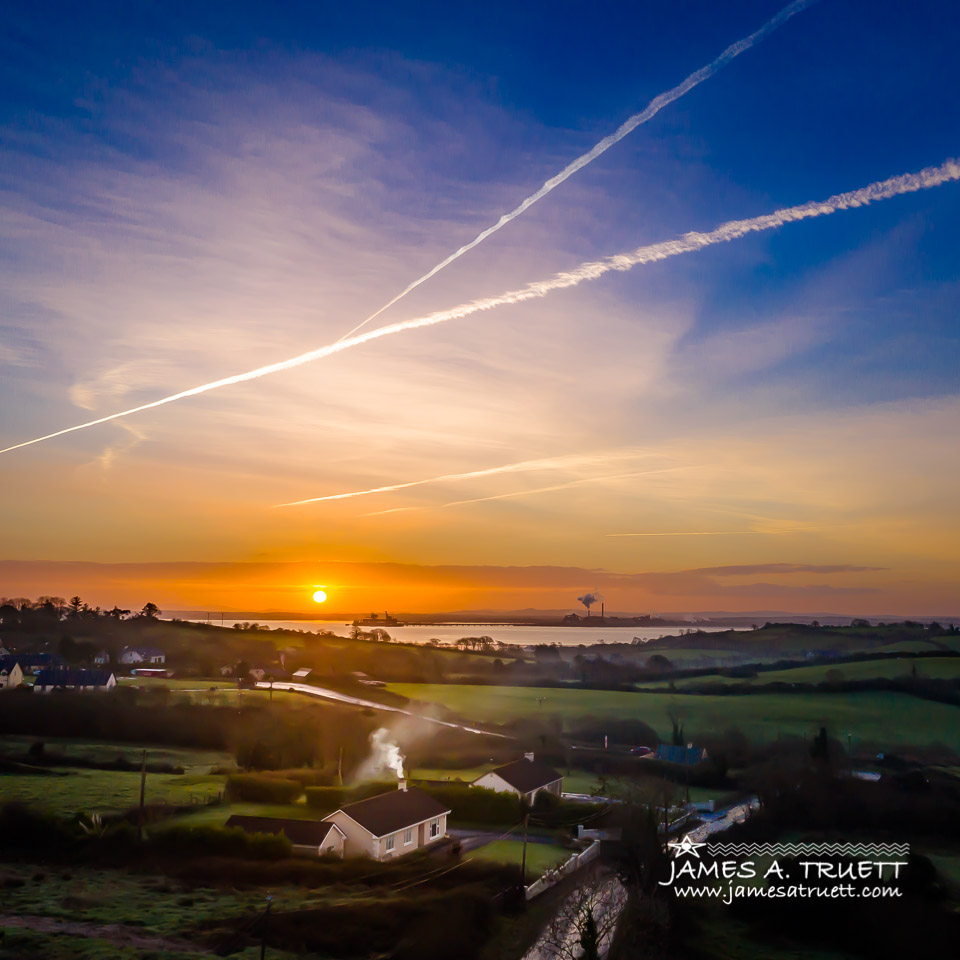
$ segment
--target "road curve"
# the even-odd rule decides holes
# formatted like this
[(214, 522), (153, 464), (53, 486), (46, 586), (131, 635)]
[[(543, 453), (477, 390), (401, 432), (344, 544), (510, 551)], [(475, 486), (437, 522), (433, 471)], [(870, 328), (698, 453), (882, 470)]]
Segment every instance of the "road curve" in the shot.
[(378, 710), (401, 714), (417, 719), (451, 728), (459, 729), (478, 735), (485, 735), (507, 739), (515, 739), (505, 734), (493, 732), (412, 712), (412, 711), (361, 698), (355, 697), (329, 689), (306, 684), (283, 681), (257, 681), (256, 688), (264, 689), (286, 690), (337, 702)]

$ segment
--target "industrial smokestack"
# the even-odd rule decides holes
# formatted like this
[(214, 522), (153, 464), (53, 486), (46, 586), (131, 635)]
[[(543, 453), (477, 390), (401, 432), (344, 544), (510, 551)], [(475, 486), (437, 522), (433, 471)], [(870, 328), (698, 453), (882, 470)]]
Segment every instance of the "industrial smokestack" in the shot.
[(588, 618), (590, 614), (590, 607), (595, 603), (602, 600), (601, 594), (593, 592), (589, 592), (577, 598), (580, 603), (584, 605), (587, 611)]
[(605, 615), (604, 608), (605, 606), (603, 602), (601, 602), (601, 619), (603, 619)]
[(406, 791), (408, 784), (406, 778), (402, 778), (398, 780), (398, 790), (402, 791)]
[(531, 762), (533, 762), (535, 758), (534, 752), (526, 752), (524, 755), (525, 759)]

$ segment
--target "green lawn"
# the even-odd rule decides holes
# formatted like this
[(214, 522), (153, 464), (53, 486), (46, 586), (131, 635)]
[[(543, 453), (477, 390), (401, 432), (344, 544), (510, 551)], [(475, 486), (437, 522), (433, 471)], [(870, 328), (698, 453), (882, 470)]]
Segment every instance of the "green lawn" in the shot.
[[(575, 851), (551, 844), (527, 843), (526, 876), (528, 882), (537, 879), (550, 869), (567, 860)], [(485, 845), (469, 852), (466, 856), (502, 863), (515, 864), (519, 867), (522, 861), (523, 842), (519, 840), (500, 840)]]
[[(915, 698), (905, 694), (881, 692), (851, 693), (766, 694), (734, 696), (716, 696), (500, 686), (425, 684), (389, 684), (391, 690), (421, 702), (441, 704), (473, 722), (494, 723), (534, 716), (555, 716), (565, 723), (579, 716), (608, 716), (643, 719), (664, 737), (669, 731), (668, 711), (674, 710), (683, 717), (688, 734), (694, 736), (736, 727), (752, 740), (771, 740), (782, 734), (809, 736), (825, 725), (835, 737), (851, 736), (854, 743), (867, 741), (878, 746), (941, 743), (960, 751), (960, 712), (956, 707)], [(545, 697), (542, 707), (536, 700)]]
[(569, 793), (591, 794), (593, 790), (599, 786), (599, 777), (594, 774), (583, 771), (568, 768), (561, 771), (563, 774), (563, 791)]

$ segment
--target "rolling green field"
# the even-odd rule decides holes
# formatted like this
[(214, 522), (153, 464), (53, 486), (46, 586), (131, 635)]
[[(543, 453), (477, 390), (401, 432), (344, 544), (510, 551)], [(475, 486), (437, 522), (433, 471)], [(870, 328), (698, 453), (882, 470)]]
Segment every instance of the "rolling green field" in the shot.
[[(960, 658), (951, 657), (920, 659), (880, 659), (844, 663), (803, 666), (781, 670), (760, 672), (755, 678), (738, 678), (722, 676), (718, 674), (677, 680), (673, 682), (676, 689), (680, 690), (709, 683), (762, 685), (768, 683), (794, 683), (811, 684), (827, 682), (829, 673), (831, 677), (838, 673), (843, 680), (852, 681), (880, 678), (909, 677), (914, 669), (919, 678), (950, 679), (960, 677)], [(644, 683), (642, 687), (650, 689), (666, 689), (671, 681), (659, 681), (652, 683)]]
[(141, 745), (103, 741), (31, 736), (5, 735), (0, 743), (0, 756), (14, 756), (25, 753), (34, 742), (43, 742), (48, 753), (105, 762), (115, 760), (119, 754), (134, 763), (139, 763), (143, 750), (146, 750), (148, 763), (163, 763), (183, 767), (187, 774), (197, 775), (210, 773), (213, 769), (222, 768), (234, 770), (236, 766), (233, 756), (227, 752), (151, 745)]
[[(668, 711), (675, 711), (683, 718), (688, 735), (695, 736), (736, 727), (752, 740), (771, 740), (782, 734), (809, 736), (825, 725), (834, 736), (883, 747), (940, 743), (960, 751), (960, 712), (957, 708), (896, 693), (878, 692), (856, 693), (762, 694), (724, 697), (659, 693), (639, 693), (574, 689), (432, 684), (389, 684), (391, 690), (421, 702), (441, 704), (474, 722), (496, 723), (533, 716), (555, 716), (565, 723), (579, 716), (606, 716), (641, 719), (665, 737), (670, 729)], [(542, 707), (536, 700), (545, 697)]]
[[(69, 757), (108, 762), (121, 755), (135, 764), (146, 749), (148, 764), (161, 763), (183, 767), (184, 774), (147, 773), (145, 800), (148, 804), (160, 802), (178, 804), (202, 803), (222, 792), (225, 784), (224, 776), (211, 773), (215, 769), (235, 769), (234, 757), (224, 752), (149, 745), (143, 747), (99, 741), (7, 736), (0, 745), (0, 756), (22, 756), (34, 742), (43, 741), (48, 754), (61, 754)], [(43, 767), (38, 774), (0, 774), (0, 799), (20, 801), (62, 816), (72, 816), (78, 812), (100, 812), (129, 809), (139, 803), (140, 771), (103, 770), (68, 767)]]
[[(569, 858), (574, 851), (553, 844), (527, 843), (526, 876), (528, 883), (542, 876), (547, 870), (555, 867)], [(519, 867), (522, 861), (523, 842), (519, 840), (499, 840), (470, 851), (466, 856), (501, 863), (515, 864)]]
[(694, 661), (704, 665), (743, 661), (748, 655), (744, 650), (728, 649), (690, 648), (677, 646), (666, 649), (656, 649), (651, 651), (650, 655), (657, 653), (667, 656), (671, 661), (682, 667), (691, 667)]
[[(0, 797), (4, 801), (20, 801), (33, 807), (63, 816), (71, 816), (78, 812), (100, 812), (129, 809), (139, 803), (140, 774), (136, 772), (111, 771), (91, 769), (63, 769), (49, 775), (0, 774)], [(165, 803), (186, 804), (205, 801), (224, 790), (224, 777), (208, 775), (191, 775), (147, 774), (146, 803)]]
[[(239, 689), (233, 680), (209, 680), (143, 677), (120, 677), (117, 685), (121, 687), (137, 688), (148, 691), (167, 690), (170, 696), (193, 703), (220, 706), (231, 706), (270, 698), (271, 694), (269, 690), (253, 689)], [(287, 691), (275, 690), (272, 695), (274, 699), (299, 698), (300, 695)]]

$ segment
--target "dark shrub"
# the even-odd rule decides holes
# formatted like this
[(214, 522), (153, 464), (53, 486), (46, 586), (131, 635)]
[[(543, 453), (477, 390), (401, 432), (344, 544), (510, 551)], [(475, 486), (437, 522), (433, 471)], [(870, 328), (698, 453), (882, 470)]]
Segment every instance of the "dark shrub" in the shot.
[(431, 784), (422, 788), (426, 792), (451, 809), (451, 819), (463, 822), (483, 824), (497, 824), (510, 825), (518, 823), (522, 817), (519, 799), (516, 795), (508, 793), (499, 793), (488, 789), (456, 784), (439, 786)]
[(67, 822), (56, 817), (32, 810), (24, 804), (17, 802), (9, 802), (0, 807), (0, 848), (12, 851), (59, 852), (76, 843), (79, 831), (74, 831)]
[(227, 792), (230, 799), (257, 802), (276, 803), (280, 804), (295, 802), (303, 792), (303, 786), (296, 781), (253, 774), (238, 774), (227, 778)]
[(176, 826), (150, 833), (149, 845), (162, 855), (242, 857), (248, 859), (277, 860), (291, 855), (291, 844), (285, 836), (277, 834), (249, 834), (238, 828), (224, 828), (208, 826)]
[(314, 786), (305, 788), (306, 802), (310, 807), (328, 812), (333, 812), (343, 805), (345, 801), (346, 792), (343, 788), (330, 786)]

